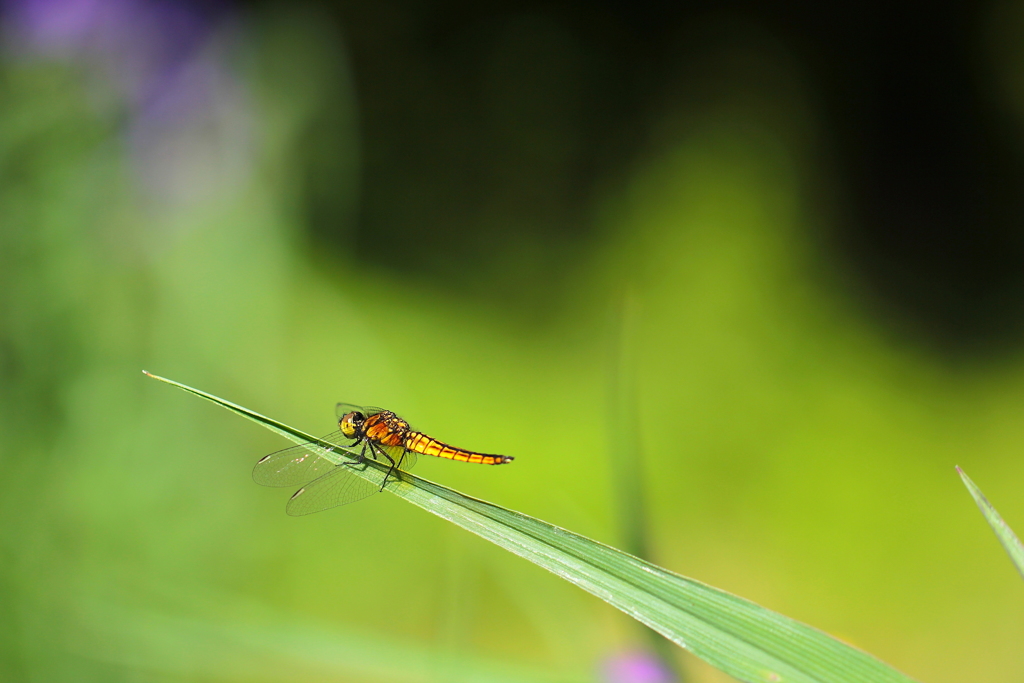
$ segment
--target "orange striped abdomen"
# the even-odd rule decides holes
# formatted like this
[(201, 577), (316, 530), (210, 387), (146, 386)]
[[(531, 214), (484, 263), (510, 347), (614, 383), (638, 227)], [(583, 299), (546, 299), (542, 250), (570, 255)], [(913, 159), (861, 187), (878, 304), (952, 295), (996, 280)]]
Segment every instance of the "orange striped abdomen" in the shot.
[(473, 463), (486, 464), (502, 464), (514, 460), (509, 456), (484, 454), (453, 447), (419, 432), (409, 432), (406, 436), (404, 447), (409, 450), (421, 454)]

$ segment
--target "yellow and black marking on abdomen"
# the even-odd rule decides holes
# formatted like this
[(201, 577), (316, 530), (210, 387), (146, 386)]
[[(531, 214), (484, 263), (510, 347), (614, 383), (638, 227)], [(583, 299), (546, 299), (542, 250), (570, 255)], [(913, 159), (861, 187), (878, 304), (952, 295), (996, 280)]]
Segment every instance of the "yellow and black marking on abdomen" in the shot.
[(466, 462), (484, 464), (502, 464), (514, 460), (509, 456), (484, 454), (453, 447), (430, 437), (423, 433), (410, 431), (405, 435), (404, 446), (407, 450), (420, 454)]

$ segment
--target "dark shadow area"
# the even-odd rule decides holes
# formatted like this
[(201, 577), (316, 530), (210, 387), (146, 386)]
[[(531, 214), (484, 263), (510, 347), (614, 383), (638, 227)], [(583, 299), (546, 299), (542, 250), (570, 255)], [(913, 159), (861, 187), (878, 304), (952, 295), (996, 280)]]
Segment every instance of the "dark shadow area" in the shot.
[(362, 168), (357, 221), (331, 203), (330, 115), (312, 135), (319, 152), (310, 156), (307, 210), (314, 243), (355, 251), (358, 259), (437, 286), (533, 309), (558, 287), (568, 264), (597, 238), (589, 213), (598, 187), (643, 153), (667, 88), (685, 66), (687, 46), (678, 44), (693, 24), (712, 13), (759, 25), (787, 47), (804, 71), (828, 147), (813, 154), (828, 161), (830, 227), (820, 239), (825, 257), (844, 269), (867, 307), (894, 329), (958, 358), (1017, 348), (1024, 332), (1024, 212), (1020, 189), (1024, 175), (1017, 122), (992, 91), (992, 64), (986, 61), (990, 7), (969, 2), (940, 4), (699, 2), (695, 3), (559, 2), (390, 2), (326, 2), (319, 5), (346, 40), (358, 98)]

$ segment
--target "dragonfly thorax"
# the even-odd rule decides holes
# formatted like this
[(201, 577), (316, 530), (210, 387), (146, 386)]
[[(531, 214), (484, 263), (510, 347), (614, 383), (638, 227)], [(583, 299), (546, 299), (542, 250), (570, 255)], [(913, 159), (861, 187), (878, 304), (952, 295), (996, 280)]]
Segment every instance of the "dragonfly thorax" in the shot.
[(405, 437), (410, 430), (409, 424), (393, 412), (384, 410), (369, 416), (361, 426), (363, 437), (371, 441), (386, 446), (400, 446), (404, 444)]

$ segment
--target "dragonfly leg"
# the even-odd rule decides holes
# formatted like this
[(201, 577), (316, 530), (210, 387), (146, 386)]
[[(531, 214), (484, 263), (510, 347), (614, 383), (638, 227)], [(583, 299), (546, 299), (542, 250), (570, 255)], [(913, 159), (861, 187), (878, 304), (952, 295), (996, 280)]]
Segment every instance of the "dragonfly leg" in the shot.
[(389, 478), (396, 467), (395, 460), (380, 446), (375, 444), (375, 446), (384, 457), (389, 461), (391, 465), (385, 477), (380, 489), (382, 492)]
[(361, 464), (362, 468), (360, 469), (365, 469), (366, 465), (365, 462), (366, 458), (365, 454), (367, 449), (367, 442), (364, 442), (363, 447), (358, 457), (357, 456), (353, 462), (348, 462), (342, 463), (348, 466), (355, 468), (358, 468)]

